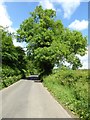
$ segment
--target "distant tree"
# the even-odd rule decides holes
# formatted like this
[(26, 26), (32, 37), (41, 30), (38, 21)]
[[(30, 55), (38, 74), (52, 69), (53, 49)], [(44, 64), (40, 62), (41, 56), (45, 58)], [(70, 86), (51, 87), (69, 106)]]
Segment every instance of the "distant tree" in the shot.
[(2, 38), (1, 37), (2, 43), (2, 62), (4, 65), (8, 65), (12, 67), (14, 66), (17, 60), (17, 53), (16, 55), (14, 44), (13, 46), (12, 36), (4, 27), (0, 32), (1, 32)]
[(27, 59), (25, 53), (25, 52), (22, 47), (18, 46), (19, 47), (15, 47), (16, 51), (17, 57), (16, 67), (20, 70), (22, 75), (24, 76), (22, 77), (25, 77), (25, 73), (27, 69)]
[(71, 31), (68, 29), (64, 28), (63, 24), (62, 24), (61, 20), (55, 20), (56, 14), (56, 12), (55, 11), (51, 9), (47, 9), (43, 10), (42, 6), (37, 6), (34, 12), (30, 13), (30, 17), (23, 21), (20, 27), (17, 31), (17, 40), (20, 42), (24, 41), (28, 43), (27, 49), (27, 53), (30, 58), (30, 60), (32, 60), (35, 67), (37, 67), (38, 71), (43, 74), (48, 74), (53, 71), (52, 70), (56, 63), (58, 65), (62, 62), (66, 61), (72, 65), (72, 69), (75, 69), (82, 65), (79, 59), (76, 55), (85, 55), (87, 41), (86, 37), (83, 37), (81, 33), (77, 31)]
[[(13, 73), (17, 72), (19, 72), (15, 74), (22, 74), (22, 77), (25, 77), (25, 75), (27, 68), (27, 59), (25, 54), (25, 50), (24, 52), (23, 48), (19, 47), (15, 47), (13, 44), (13, 38), (12, 34), (8, 32), (6, 28), (1, 27), (0, 29), (0, 33), (2, 37), (1, 39), (2, 41), (2, 67), (3, 69), (7, 69), (12, 68), (15, 72)], [(8, 70), (3, 70), (5, 71), (4, 73), (8, 71), (11, 72)]]
[(86, 50), (87, 42), (87, 37), (85, 36), (84, 38), (81, 32), (74, 30), (72, 31), (67, 28), (64, 30), (64, 33), (62, 37), (62, 44), (63, 42), (65, 47), (66, 45), (65, 49), (63, 46), (64, 52), (65, 53), (63, 53), (65, 57), (64, 58), (65, 60), (63, 61), (66, 61), (72, 65), (72, 69), (76, 69), (80, 67), (82, 67), (81, 61), (80, 60), (78, 56), (78, 55), (83, 56), (86, 54), (87, 48)]

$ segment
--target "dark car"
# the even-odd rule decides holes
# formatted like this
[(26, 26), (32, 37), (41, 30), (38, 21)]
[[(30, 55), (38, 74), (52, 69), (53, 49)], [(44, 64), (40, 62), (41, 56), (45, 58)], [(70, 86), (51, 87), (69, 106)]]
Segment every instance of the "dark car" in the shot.
[(39, 75), (30, 75), (29, 78), (29, 80), (33, 80), (37, 82), (40, 82), (40, 78)]

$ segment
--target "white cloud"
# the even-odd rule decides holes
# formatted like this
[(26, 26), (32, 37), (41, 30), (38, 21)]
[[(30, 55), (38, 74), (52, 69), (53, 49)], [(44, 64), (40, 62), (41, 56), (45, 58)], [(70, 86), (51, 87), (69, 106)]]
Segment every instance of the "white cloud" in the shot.
[(15, 31), (13, 27), (12, 29), (12, 24), (13, 24), (11, 20), (9, 15), (8, 14), (7, 9), (6, 11), (6, 6), (5, 6), (3, 1), (4, 0), (0, 1), (0, 25), (4, 27), (8, 27), (8, 29), (10, 32), (14, 32)]
[[(5, 5), (4, 4), (4, 0), (0, 1), (0, 25), (4, 27), (9, 27), (7, 28), (9, 32), (15, 32), (16, 30), (16, 29), (12, 27), (13, 22), (12, 22), (8, 13)], [(13, 44), (16, 46), (20, 46), (24, 48), (25, 47), (25, 43), (24, 42), (22, 43), (17, 42), (15, 38), (13, 41)]]
[(43, 7), (45, 9), (51, 9), (55, 10), (53, 3), (49, 0), (42, 0), (44, 1), (40, 0), (39, 2)]
[(12, 21), (11, 21), (9, 16), (6, 10), (6, 6), (2, 3), (0, 3), (0, 25), (4, 26), (3, 27), (7, 26), (11, 26), (12, 25)]
[(24, 48), (25, 46), (26, 48), (26, 42), (20, 42), (22, 43), (18, 42), (17, 41), (15, 38), (13, 41), (13, 44), (16, 46), (20, 46)]
[(77, 1), (73, 0), (40, 0), (39, 3), (45, 8), (50, 9), (50, 8), (55, 10), (54, 6), (54, 2), (55, 2), (62, 6), (64, 14), (64, 18), (68, 18), (68, 20), (75, 11), (80, 4), (80, 2), (83, 0), (75, 0)]
[[(88, 66), (90, 69), (89, 65), (90, 63), (87, 62), (89, 62), (88, 59), (88, 52), (83, 56), (77, 55), (77, 56), (80, 60), (82, 65), (83, 66), (78, 69), (88, 69)], [(65, 65), (70, 67), (71, 68), (73, 66), (71, 65), (67, 62), (65, 60)]]
[[(1, 1), (10, 2), (35, 2), (44, 1), (42, 0), (0, 0), (1, 3)], [(61, 1), (65, 1), (63, 0), (49, 0), (52, 2)], [(82, 2), (89, 2), (90, 0), (79, 0)], [(70, 0), (67, 0), (68, 3)], [(71, 0), (71, 1), (72, 1), (73, 0)], [(76, 1), (77, 3), (77, 0)]]
[(75, 21), (71, 23), (68, 27), (72, 29), (80, 30), (84, 30), (88, 28), (88, 21), (86, 20), (78, 21), (80, 20), (75, 20)]
[(79, 57), (83, 66), (79, 69), (88, 69), (88, 52), (84, 55), (86, 56), (81, 57), (80, 55)]
[(90, 63), (90, 54), (89, 49), (90, 51), (90, 44), (87, 48), (87, 51), (85, 55), (83, 56), (77, 55), (81, 61), (81, 62), (83, 66), (79, 69), (90, 69), (90, 65), (89, 67)]
[[(90, 54), (89, 49), (90, 51), (90, 44), (87, 48), (86, 54), (84, 56), (76, 55), (80, 60), (82, 65), (83, 66), (78, 69), (90, 69)], [(71, 67), (69, 68), (72, 68), (72, 64), (71, 66), (68, 62), (67, 63), (65, 60), (64, 65)]]
[(57, 3), (60, 3), (63, 9), (64, 13), (64, 18), (68, 18), (68, 20), (75, 11), (80, 4), (80, 0), (75, 0), (77, 1), (73, 0), (66, 0), (68, 1), (64, 0), (55, 0), (59, 2)]

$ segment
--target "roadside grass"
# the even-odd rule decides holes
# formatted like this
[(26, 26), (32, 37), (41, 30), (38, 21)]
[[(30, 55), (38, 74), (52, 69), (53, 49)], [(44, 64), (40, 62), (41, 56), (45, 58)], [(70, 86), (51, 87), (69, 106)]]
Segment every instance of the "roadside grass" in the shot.
[(90, 119), (88, 106), (88, 71), (82, 70), (57, 70), (55, 73), (55, 71), (50, 75), (46, 77), (44, 77), (44, 84), (57, 100), (57, 101), (61, 103), (65, 106), (73, 112), (71, 113), (78, 115), (79, 117), (80, 118), (89, 120)]

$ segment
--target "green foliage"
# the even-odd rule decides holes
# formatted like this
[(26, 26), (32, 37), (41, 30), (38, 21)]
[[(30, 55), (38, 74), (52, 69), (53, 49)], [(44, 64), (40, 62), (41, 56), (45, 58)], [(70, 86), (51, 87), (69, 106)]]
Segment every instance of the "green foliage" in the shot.
[(5, 28), (2, 28), (0, 32), (1, 32), (2, 36), (2, 72), (3, 76), (9, 77), (10, 76), (22, 74), (22, 77), (25, 77), (26, 72), (27, 68), (27, 60), (24, 50), (20, 47), (15, 47), (13, 44), (13, 35), (8, 32)]
[(87, 38), (82, 36), (82, 33), (79, 32), (74, 30), (75, 31), (72, 31), (64, 27), (61, 21), (62, 20), (56, 20), (56, 13), (54, 10), (50, 9), (43, 9), (42, 6), (37, 6), (34, 11), (35, 12), (30, 13), (30, 17), (23, 21), (20, 27), (17, 31), (17, 40), (20, 42), (24, 41), (28, 43), (27, 48), (27, 54), (35, 67), (37, 67), (38, 71), (43, 74), (49, 74), (51, 73), (54, 66), (57, 65), (59, 66), (62, 62), (62, 64), (66, 61), (72, 65), (72, 69), (77, 69), (77, 68), (82, 66), (80, 61), (77, 55), (81, 55), (81, 56), (85, 55), (86, 48), (87, 44)]
[(4, 65), (8, 65), (7, 64), (10, 66), (14, 66), (15, 61), (17, 60), (17, 56), (15, 51), (15, 47), (14, 47), (11, 34), (7, 33), (9, 32), (3, 29), (2, 30), (1, 34), (2, 32), (2, 61)]
[(1, 75), (2, 79), (2, 83), (0, 80), (0, 87), (3, 86), (1, 87), (6, 87), (15, 82), (21, 78), (24, 78), (28, 73), (27, 74), (28, 68), (28, 63), (27, 58), (24, 51), (21, 47), (15, 47), (13, 44), (13, 35), (8, 32), (6, 28), (0, 27), (0, 33), (2, 37), (1, 41), (2, 39), (2, 71)]
[(3, 87), (7, 87), (21, 79), (23, 77), (20, 75), (17, 76), (13, 75), (15, 76), (10, 77), (12, 76), (8, 77), (7, 77), (3, 79), (2, 80), (0, 83), (0, 89), (5, 88)]
[(8, 77), (16, 75), (16, 76), (20, 74), (21, 74), (21, 73), (18, 68), (12, 69), (10, 66), (2, 65), (2, 78)]
[(44, 84), (48, 89), (56, 98), (59, 102), (61, 102), (71, 110), (74, 114), (78, 114), (80, 118), (86, 119), (89, 120), (90, 115), (89, 117), (88, 106), (88, 71), (82, 70), (66, 70), (64, 69), (60, 70), (60, 69), (52, 72), (54, 73), (50, 75), (49, 76), (44, 78)]
[[(18, 35), (19, 40), (29, 42), (28, 47), (27, 45), (28, 50), (28, 54), (35, 65), (36, 66), (37, 66), (39, 72), (44, 71), (41, 73), (46, 74), (48, 72), (52, 72), (51, 71), (54, 65), (53, 60), (54, 62), (53, 57), (54, 59), (53, 52), (53, 48), (52, 50), (50, 46), (51, 46), (52, 42), (55, 38), (54, 39), (54, 34), (55, 30), (54, 30), (53, 26), (56, 27), (57, 23), (59, 27), (62, 28), (63, 28), (63, 26), (60, 20), (59, 22), (54, 24), (54, 20), (53, 20), (55, 16), (55, 11), (51, 10), (43, 10), (41, 6), (38, 7), (36, 7), (35, 12), (31, 13), (31, 17), (24, 21), (20, 27), (21, 28), (17, 31), (19, 35), (19, 37)], [(60, 31), (58, 32), (62, 32), (62, 30), (63, 29), (59, 30)], [(51, 55), (51, 59), (50, 57)], [(48, 68), (48, 71), (47, 70)]]
[(27, 70), (27, 62), (28, 64), (27, 60), (24, 50), (20, 47), (15, 47), (17, 55), (17, 60), (15, 65), (17, 69), (18, 67), (18, 69), (21, 73), (23, 78), (25, 78)]

